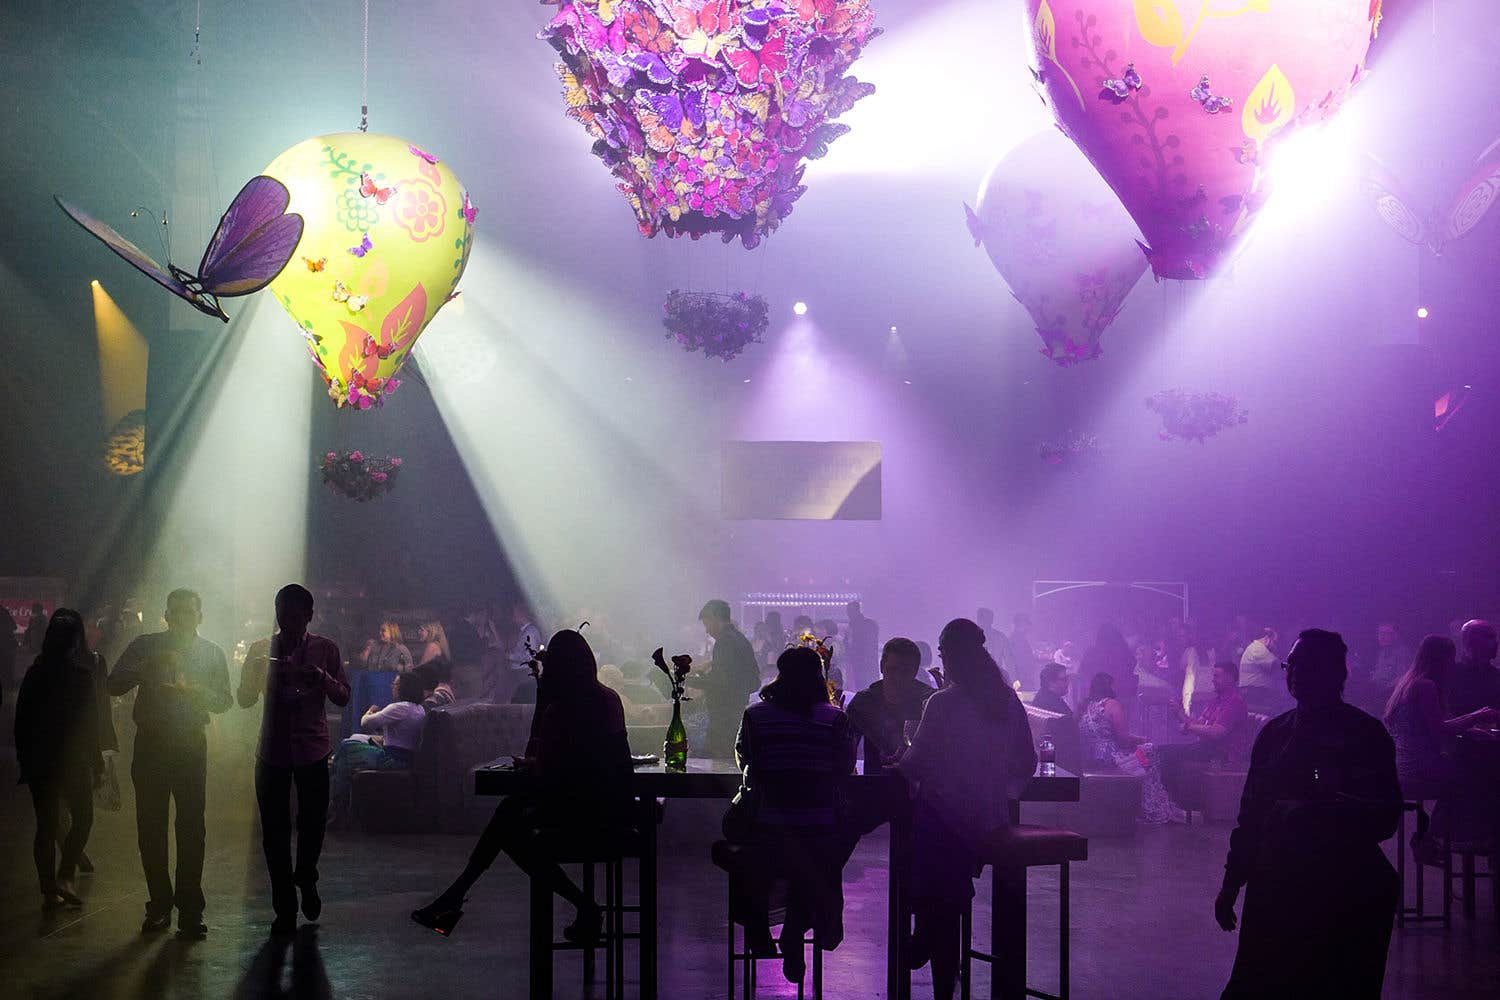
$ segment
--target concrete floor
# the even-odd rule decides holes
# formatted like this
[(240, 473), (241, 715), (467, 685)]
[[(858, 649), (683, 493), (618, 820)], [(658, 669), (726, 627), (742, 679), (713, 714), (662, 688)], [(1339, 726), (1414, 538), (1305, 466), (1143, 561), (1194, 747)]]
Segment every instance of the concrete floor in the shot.
[[(41, 916), (30, 859), (31, 813), (8, 760), (0, 770), (0, 997), (30, 998), (365, 997), (523, 997), (527, 994), (525, 885), (504, 860), (481, 883), (454, 938), (443, 939), (411, 924), (405, 914), (442, 887), (467, 856), (469, 839), (449, 836), (374, 837), (347, 833), (330, 835), (322, 868), (325, 905), (321, 926), (288, 949), (267, 947), (265, 930), (270, 917), (247, 770), (222, 766), (211, 768), (207, 941), (185, 946), (167, 935), (144, 939), (138, 932), (144, 893), (135, 846), (130, 792), (123, 812), (100, 815), (89, 847), (99, 873), (79, 880), (85, 908)], [(1222, 865), (1227, 827), (1142, 828), (1134, 841), (1094, 841), (1089, 862), (1073, 868), (1073, 996), (1196, 1000), (1217, 996), (1232, 961), (1235, 939), (1213, 925), (1209, 907)], [(719, 810), (710, 803), (674, 803), (664, 830), (661, 891), (662, 996), (679, 999), (723, 996), (724, 882), (706, 858)], [(1493, 998), (1500, 983), (1500, 935), (1483, 885), (1478, 922), (1397, 930), (1390, 957), (1386, 998)], [(826, 962), (828, 997), (880, 997), (884, 993), (885, 841), (880, 833), (863, 843), (846, 871), (848, 939)], [(1045, 989), (1055, 988), (1056, 878), (1038, 871), (1031, 877), (1031, 982)], [(558, 997), (584, 997), (576, 956), (560, 956), (557, 965)], [(760, 996), (795, 995), (769, 965), (760, 977)], [(932, 996), (925, 973), (918, 972), (914, 997)], [(1428, 880), (1430, 905), (1437, 906), (1437, 881)], [(988, 979), (977, 977), (978, 996), (988, 996)], [(981, 901), (979, 934), (988, 937)]]

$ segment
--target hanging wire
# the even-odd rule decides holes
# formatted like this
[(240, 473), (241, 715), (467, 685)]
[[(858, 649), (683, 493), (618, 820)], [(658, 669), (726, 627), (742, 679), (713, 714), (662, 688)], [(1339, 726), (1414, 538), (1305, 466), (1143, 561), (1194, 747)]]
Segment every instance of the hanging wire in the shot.
[(361, 75), (361, 114), (359, 130), (362, 134), (368, 131), (368, 60), (369, 38), (369, 0), (363, 0), (362, 70)]
[(201, 17), (202, 1), (198, 0), (196, 12), (193, 47), (189, 55), (196, 65), (202, 65), (201, 44)]

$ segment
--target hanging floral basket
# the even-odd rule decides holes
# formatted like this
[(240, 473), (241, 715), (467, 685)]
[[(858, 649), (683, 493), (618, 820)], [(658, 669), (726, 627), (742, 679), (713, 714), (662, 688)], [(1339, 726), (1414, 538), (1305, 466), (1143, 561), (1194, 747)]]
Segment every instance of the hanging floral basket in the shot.
[(1178, 440), (1203, 442), (1222, 431), (1247, 422), (1249, 413), (1241, 409), (1237, 397), (1219, 392), (1197, 393), (1177, 389), (1159, 391), (1146, 401), (1147, 408), (1160, 416), (1163, 428), (1157, 433), (1161, 440)]
[(1043, 462), (1051, 466), (1060, 467), (1081, 465), (1099, 458), (1102, 453), (1102, 448), (1096, 435), (1075, 432), (1061, 442), (1043, 442), (1038, 448), (1039, 456)]
[(350, 452), (326, 452), (320, 466), (322, 480), (338, 495), (362, 502), (373, 500), (390, 491), (403, 464), (401, 458), (366, 456), (357, 450)]
[(748, 250), (776, 228), (802, 193), (803, 161), (821, 157), (849, 127), (834, 121), (875, 88), (846, 74), (866, 44), (879, 33), (869, 0), (614, 0), (542, 0), (559, 8), (541, 35), (562, 57), (556, 69), (563, 83), (568, 115), (580, 122), (594, 139), (593, 151), (611, 171), (645, 235), (698, 236), (717, 232), (726, 244), (738, 237)]
[(700, 351), (707, 357), (728, 361), (739, 355), (749, 344), (759, 342), (769, 324), (769, 308), (763, 296), (742, 291), (729, 294), (672, 290), (665, 299), (663, 325), (668, 330), (667, 339), (675, 341), (688, 351)]

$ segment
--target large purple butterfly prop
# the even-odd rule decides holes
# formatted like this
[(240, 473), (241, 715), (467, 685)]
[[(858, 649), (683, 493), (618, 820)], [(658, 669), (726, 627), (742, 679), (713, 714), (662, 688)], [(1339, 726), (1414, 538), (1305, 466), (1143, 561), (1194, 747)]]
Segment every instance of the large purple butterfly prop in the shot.
[(286, 187), (276, 179), (262, 175), (249, 180), (224, 213), (204, 253), (196, 276), (169, 262), (165, 268), (115, 230), (55, 195), (58, 206), (71, 218), (126, 261), (205, 314), (229, 321), (219, 303), (219, 298), (249, 295), (267, 286), (293, 257), (303, 232), (304, 220), (299, 214), (285, 212), (291, 198)]

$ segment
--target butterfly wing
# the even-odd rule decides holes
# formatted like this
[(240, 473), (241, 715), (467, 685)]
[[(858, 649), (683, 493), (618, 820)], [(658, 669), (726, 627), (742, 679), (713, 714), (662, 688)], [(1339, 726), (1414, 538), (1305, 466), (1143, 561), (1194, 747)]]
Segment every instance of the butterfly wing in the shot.
[(112, 228), (58, 197), (53, 196), (59, 207), (72, 219), (134, 267), (186, 301), (193, 302), (193, 295), (184, 284), (137, 246)]
[(1424, 245), (1429, 235), (1428, 228), (1418, 213), (1411, 208), (1393, 174), (1374, 156), (1367, 154), (1360, 188), (1370, 200), (1376, 212), (1385, 223), (1404, 239), (1418, 246)]
[(259, 290), (271, 282), (292, 258), (302, 235), (304, 223), (300, 214), (284, 214), (291, 197), (281, 181), (262, 175), (248, 181), (225, 212), (204, 254), (198, 276), (204, 292), (217, 296), (242, 296)]
[(1477, 159), (1477, 167), (1464, 184), (1448, 211), (1446, 228), (1448, 240), (1456, 240), (1468, 234), (1484, 217), (1493, 205), (1500, 194), (1500, 140), (1485, 149)]

